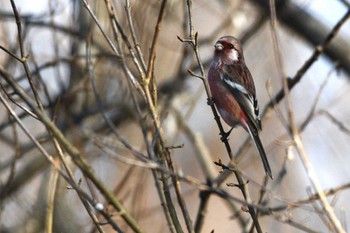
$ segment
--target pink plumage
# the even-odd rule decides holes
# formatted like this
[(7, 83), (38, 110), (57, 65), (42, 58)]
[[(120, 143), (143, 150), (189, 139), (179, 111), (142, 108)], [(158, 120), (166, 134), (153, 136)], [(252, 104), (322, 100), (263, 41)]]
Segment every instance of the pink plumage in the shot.
[(254, 81), (245, 63), (243, 55), (243, 51), (239, 40), (231, 36), (223, 36), (216, 42), (214, 56), (208, 74), (208, 80), (211, 93), (214, 103), (218, 110), (221, 116), (228, 125), (232, 127), (241, 126), (249, 133), (255, 144), (258, 150), (262, 160), (266, 174), (268, 174), (272, 179), (272, 173), (263, 147), (258, 134), (261, 129), (261, 124), (259, 114), (259, 109), (255, 90)]

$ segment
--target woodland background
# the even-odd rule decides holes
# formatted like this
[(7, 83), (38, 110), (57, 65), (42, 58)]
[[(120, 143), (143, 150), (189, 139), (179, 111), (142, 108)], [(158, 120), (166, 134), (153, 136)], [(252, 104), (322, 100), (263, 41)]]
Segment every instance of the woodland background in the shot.
[[(347, 232), (350, 222), (350, 171), (349, 166), (350, 140), (350, 87), (349, 83), (350, 61), (350, 2), (343, 0), (276, 1), (252, 0), (229, 0), (211, 1), (171, 0), (37, 1), (1, 0), (0, 21), (0, 232), (206, 232)], [(263, 130), (260, 135), (268, 156), (274, 176), (273, 181), (266, 177), (256, 150), (245, 131), (239, 128), (233, 131), (228, 142), (221, 142), (218, 124), (214, 119), (215, 109), (208, 105), (204, 79), (213, 53), (213, 44), (222, 35), (233, 35), (242, 40), (246, 62), (254, 78), (262, 116)], [(223, 123), (224, 130), (230, 129)]]

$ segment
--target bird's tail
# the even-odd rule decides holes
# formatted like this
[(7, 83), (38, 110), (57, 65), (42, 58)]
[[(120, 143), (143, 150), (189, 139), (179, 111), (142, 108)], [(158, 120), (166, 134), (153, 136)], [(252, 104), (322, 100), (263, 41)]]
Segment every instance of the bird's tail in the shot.
[(273, 178), (270, 166), (264, 149), (259, 137), (260, 136), (256, 133), (251, 132), (251, 130), (248, 126), (248, 129), (249, 133), (253, 140), (257, 148), (261, 158), (266, 174), (272, 179), (274, 179)]

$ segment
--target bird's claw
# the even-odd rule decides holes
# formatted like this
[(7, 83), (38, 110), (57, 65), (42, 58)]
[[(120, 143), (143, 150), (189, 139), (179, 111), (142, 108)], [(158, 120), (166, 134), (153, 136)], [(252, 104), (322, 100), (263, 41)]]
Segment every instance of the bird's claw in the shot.
[(220, 139), (222, 142), (227, 141), (230, 134), (233, 129), (232, 127), (228, 132), (224, 132), (219, 134), (221, 135)]
[(208, 98), (207, 100), (207, 104), (210, 106), (211, 106), (215, 103), (214, 102), (213, 98)]

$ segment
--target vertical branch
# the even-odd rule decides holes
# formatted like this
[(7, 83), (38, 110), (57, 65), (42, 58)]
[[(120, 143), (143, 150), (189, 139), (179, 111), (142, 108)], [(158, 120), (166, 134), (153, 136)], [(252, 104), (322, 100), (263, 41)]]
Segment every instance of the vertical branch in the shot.
[[(173, 175), (175, 172), (169, 150), (166, 144), (161, 126), (160, 121), (159, 115), (157, 107), (157, 89), (154, 77), (154, 63), (156, 56), (156, 47), (158, 40), (160, 29), (160, 27), (163, 17), (167, 0), (163, 0), (161, 4), (157, 21), (151, 47), (146, 77), (143, 81), (143, 89), (145, 93), (148, 105), (149, 110), (151, 114), (155, 130), (158, 137), (157, 148), (160, 154), (160, 159), (163, 164), (167, 164), (169, 168), (172, 173), (171, 177), (172, 181), (175, 186), (177, 198), (180, 206), (185, 207), (185, 203), (183, 199), (178, 184), (177, 186), (178, 181), (177, 177)], [(166, 175), (162, 171), (161, 175), (162, 179), (165, 198), (172, 221), (177, 232), (183, 232), (181, 225), (178, 219), (176, 211), (173, 204), (168, 183)], [(184, 216), (188, 216), (187, 209), (185, 208), (181, 208), (184, 212)], [(187, 220), (187, 227), (189, 223)]]
[(139, 41), (137, 38), (134, 26), (133, 20), (131, 15), (131, 11), (130, 0), (126, 0), (126, 6), (125, 6), (128, 22), (131, 33), (131, 34), (136, 51), (138, 58), (141, 62), (142, 67), (144, 72), (146, 72), (147, 67), (146, 66), (141, 49)]
[[(6, 194), (10, 188), (10, 187), (13, 182), (16, 171), (16, 165), (20, 156), (20, 152), (21, 152), (20, 148), (19, 137), (17, 128), (16, 124), (12, 124), (12, 133), (13, 135), (15, 148), (14, 149), (15, 153), (15, 157), (11, 163), (10, 167), (10, 171), (7, 179), (2, 186), (2, 192), (3, 192), (5, 196)], [(14, 118), (9, 114), (8, 113), (8, 117), (9, 121), (13, 121)], [(3, 87), (0, 83), (2, 90), (4, 90), (4, 88)], [(0, 198), (1, 200), (1, 196)]]
[[(70, 185), (87, 201), (97, 210), (98, 210), (117, 232), (122, 233), (119, 227), (110, 217), (103, 209), (103, 205), (95, 202), (92, 198), (83, 191), (79, 185), (74, 182), (65, 174), (54, 160), (32, 134), (28, 130), (20, 119), (15, 112), (7, 102), (0, 91), (0, 102), (1, 102), (23, 131), (45, 157), (56, 170), (66, 181)], [(3, 71), (0, 65), (0, 73), (3, 77), (7, 77), (10, 75)], [(32, 101), (30, 105), (35, 105)], [(134, 230), (137, 232), (144, 232), (142, 231)], [(126, 213), (121, 213), (122, 215)], [(38, 112), (41, 114), (41, 111)]]
[[(286, 110), (288, 113), (288, 121), (290, 122), (294, 122), (294, 115), (292, 111), (292, 105), (289, 93), (288, 85), (288, 81), (286, 76), (285, 67), (283, 62), (280, 48), (280, 44), (277, 29), (278, 31), (278, 25), (275, 8), (275, 2), (274, 0), (270, 0), (270, 13), (271, 11), (270, 28), (271, 36), (274, 52), (274, 56), (276, 64), (278, 76), (281, 77), (282, 87), (285, 94), (285, 98)], [(281, 118), (281, 122), (286, 122), (286, 120), (284, 119), (282, 114), (277, 115)], [(287, 129), (290, 134), (290, 130), (291, 132), (290, 126), (286, 125)]]
[[(13, 77), (0, 67), (0, 73), (6, 81), (13, 89), (18, 96), (29, 106), (51, 134), (58, 140), (70, 155), (75, 163), (81, 170), (95, 185), (99, 189), (106, 199), (110, 201), (113, 206), (120, 212), (122, 217), (135, 232), (143, 232), (143, 231), (136, 221), (131, 217), (119, 200), (116, 199), (111, 192), (101, 180), (95, 175), (91, 169), (89, 164), (81, 157), (79, 150), (68, 141), (68, 140), (51, 120), (43, 110), (43, 107), (39, 98), (39, 96), (33, 83), (30, 71), (25, 56), (25, 52), (23, 47), (22, 34), (21, 35), (22, 30), (19, 15), (17, 11), (16, 6), (13, 0), (11, 0), (11, 4), (13, 9), (16, 20), (21, 52), (23, 63), (27, 77), (29, 81), (34, 94), (36, 103), (35, 104), (25, 91), (18, 85)], [(39, 109), (36, 107), (39, 106)]]
[(163, 0), (160, 7), (160, 10), (156, 24), (155, 30), (151, 46), (149, 58), (148, 63), (146, 79), (146, 83), (150, 81), (152, 77), (152, 75), (154, 68), (154, 63), (156, 55), (156, 47), (158, 40), (159, 33), (160, 31), (160, 27), (163, 17), (165, 11), (165, 7), (167, 3), (167, 0)]
[(276, 29), (276, 25), (277, 21), (275, 9), (275, 0), (270, 0), (271, 19), (272, 27), (272, 36), (274, 44), (274, 48), (276, 57), (277, 66), (280, 72), (279, 73), (283, 81), (283, 89), (285, 94), (286, 100), (286, 105), (290, 127), (289, 133), (295, 143), (295, 147), (298, 154), (302, 161), (309, 178), (313, 186), (320, 197), (320, 201), (322, 205), (326, 215), (329, 221), (332, 231), (339, 233), (346, 233), (342, 226), (339, 220), (335, 214), (333, 209), (329, 203), (317, 178), (317, 176), (310, 162), (306, 153), (297, 127), (295, 123), (294, 114), (293, 112), (292, 101), (289, 94), (289, 89), (287, 80), (284, 72), (281, 58), (280, 54), (279, 43), (277, 34)]
[(30, 71), (29, 69), (28, 62), (28, 56), (25, 51), (24, 46), (22, 35), (22, 27), (19, 14), (16, 6), (14, 0), (11, 0), (11, 4), (14, 14), (16, 21), (18, 37), (19, 44), (21, 56), (21, 62), (23, 66), (29, 82), (30, 86), (35, 98), (37, 104), (41, 110), (42, 112), (44, 109), (42, 103), (41, 103), (39, 95)]
[[(226, 134), (223, 127), (211, 96), (205, 75), (204, 69), (199, 53), (198, 37), (198, 33), (194, 33), (194, 29), (192, 19), (192, 0), (186, 0), (188, 10), (189, 32), (189, 38), (185, 39), (177, 38), (182, 42), (186, 42), (193, 48), (200, 71), (202, 75), (195, 75), (191, 70), (190, 73), (192, 75), (198, 77), (202, 80), (208, 99), (208, 103), (210, 106), (221, 135)], [(262, 232), (254, 207), (253, 207), (247, 187), (247, 183), (243, 181), (241, 174), (237, 169), (233, 169), (233, 171), (239, 184), (237, 185), (241, 191), (244, 198), (248, 205), (248, 209), (252, 219), (255, 227), (258, 233)], [(201, 197), (200, 202), (199, 209), (197, 213), (197, 217), (195, 225), (195, 232), (200, 232), (203, 225), (206, 210), (211, 193), (207, 191), (201, 191), (200, 196)], [(233, 159), (232, 152), (228, 139), (224, 139), (223, 142), (226, 148), (226, 150), (230, 159), (231, 166), (236, 167), (236, 164)], [(213, 186), (212, 181), (208, 179), (207, 182), (208, 186)]]
[[(118, 212), (119, 210), (121, 216), (132, 229), (136, 232), (144, 232), (135, 220), (126, 210), (122, 204), (113, 194), (107, 187), (95, 174), (88, 163), (82, 158), (79, 151), (63, 134), (45, 113), (36, 107), (36, 103), (32, 101), (32, 100), (24, 90), (20, 87), (12, 76), (0, 67), (0, 74), (13, 89), (16, 94), (29, 106), (40, 120), (45, 126), (50, 133), (56, 138), (71, 157), (74, 162), (81, 170), (94, 184), (98, 188), (101, 193), (111, 204)], [(41, 146), (40, 144), (37, 146)], [(47, 157), (50, 158), (50, 156)]]
[[(221, 135), (224, 135), (225, 132), (216, 109), (208, 86), (207, 79), (202, 77), (206, 76), (205, 75), (205, 73), (202, 61), (200, 57), (199, 50), (198, 37), (198, 33), (194, 33), (194, 29), (192, 15), (192, 1), (190, 0), (186, 0), (188, 14), (189, 32), (189, 38), (187, 39), (183, 39), (179, 37), (178, 38), (181, 42), (185, 42), (189, 44), (192, 48), (194, 51), (195, 57), (200, 70), (201, 75), (199, 76), (195, 75), (192, 71), (189, 71), (191, 75), (198, 77), (203, 81), (203, 84), (207, 95), (208, 103), (211, 108), (215, 120), (218, 126)], [(227, 139), (224, 142), (229, 158), (232, 160), (233, 157), (231, 148)]]
[[(171, 160), (166, 162), (172, 166), (168, 166), (172, 169), (172, 175), (171, 175), (178, 202), (185, 220), (186, 226), (189, 233), (194, 233), (194, 231), (188, 210), (182, 193), (180, 183), (178, 177), (174, 174), (175, 170), (173, 167), (172, 161)], [(169, 155), (168, 159), (171, 159)]]
[(10, 0), (11, 4), (15, 17), (17, 27), (18, 39), (20, 49), (21, 57), (21, 61), (22, 61), (28, 57), (25, 55), (24, 46), (22, 38), (22, 27), (18, 11), (16, 6), (14, 0)]
[[(178, 36), (178, 39), (182, 42), (186, 42), (191, 46), (194, 51), (195, 56), (200, 70), (201, 76), (199, 76), (203, 82), (204, 87), (208, 97), (208, 103), (211, 107), (214, 117), (217, 121), (220, 131), (220, 132), (224, 132), (220, 119), (217, 113), (216, 109), (211, 100), (211, 97), (207, 81), (204, 77), (205, 74), (204, 69), (199, 53), (198, 38), (198, 33), (194, 34), (194, 30), (192, 12), (192, 0), (185, 0), (187, 7), (187, 12), (188, 16), (187, 19), (189, 27), (189, 32), (188, 39), (183, 39)], [(200, 232), (202, 228), (204, 221), (209, 200), (211, 193), (203, 189), (200, 193), (200, 202), (198, 210), (194, 227), (194, 232)], [(212, 182), (211, 177), (206, 177), (208, 186), (212, 187)], [(229, 144), (227, 144), (229, 151), (231, 151)], [(190, 74), (195, 75), (194, 73), (189, 70)], [(232, 159), (232, 154), (231, 157)]]
[[(105, 2), (107, 6), (108, 12), (111, 19), (114, 35), (118, 35), (117, 31), (119, 31), (123, 40), (127, 46), (131, 54), (133, 59), (132, 59), (141, 77), (145, 76), (144, 72), (128, 40), (117, 19), (115, 14), (114, 9), (109, 0), (105, 0)], [(113, 51), (117, 56), (122, 56), (110, 38), (102, 27), (102, 26), (86, 0), (82, 0), (85, 7), (103, 35), (109, 45)], [(134, 85), (135, 89), (139, 91), (139, 94), (145, 98), (144, 93), (143, 93), (139, 83), (134, 77), (130, 71), (128, 70), (126, 66), (124, 66), (124, 69), (127, 69), (126, 76), (131, 82)]]
[[(133, 51), (131, 45), (124, 32), (115, 15), (114, 8), (109, 0), (105, 0), (110, 16), (116, 27), (113, 28), (120, 51), (122, 50), (117, 36), (119, 32), (123, 41), (127, 46), (139, 71), (141, 83), (141, 89), (147, 103), (149, 111), (153, 120), (153, 124), (157, 138), (156, 150), (160, 153), (160, 160), (162, 164), (166, 163), (171, 171), (175, 171), (174, 170), (171, 160), (170, 153), (167, 149), (161, 126), (157, 105), (157, 89), (154, 77), (154, 63), (156, 55), (156, 47), (160, 31), (160, 27), (163, 17), (167, 0), (162, 1), (158, 17), (152, 42), (150, 55), (146, 75), (144, 74), (142, 66), (139, 61), (141, 54), (137, 57)], [(168, 221), (170, 230), (174, 226), (177, 232), (182, 232), (181, 225), (178, 219), (175, 207), (172, 202), (170, 190), (167, 181), (168, 179), (166, 174), (162, 172), (161, 175), (161, 180), (163, 183), (164, 200), (166, 201), (167, 208), (163, 208), (166, 216), (170, 215), (172, 222)], [(149, 155), (153, 159), (155, 159), (153, 149), (151, 148), (146, 135), (146, 131), (142, 130), (144, 134), (145, 141), (148, 148)], [(125, 63), (122, 52), (121, 53), (122, 63), (124, 71), (127, 76), (132, 75)], [(137, 107), (138, 103), (133, 95), (133, 104)], [(153, 173), (156, 183), (158, 183), (158, 178), (154, 175), (157, 173)], [(133, 27), (129, 18), (129, 25), (132, 29)], [(163, 200), (163, 195), (160, 195), (161, 200)], [(172, 176), (173, 179), (177, 179), (176, 176)], [(177, 198), (182, 202), (180, 196)], [(142, 128), (143, 122), (140, 122)], [(137, 37), (133, 37), (135, 42), (136, 38)], [(141, 64), (143, 64), (142, 59), (141, 60)], [(177, 182), (173, 180), (174, 184)], [(158, 184), (156, 188), (159, 188)], [(132, 94), (133, 90), (131, 90)]]
[[(50, 168), (48, 172), (49, 172), (48, 191), (47, 196), (47, 200), (45, 218), (45, 232), (48, 233), (52, 233), (53, 231), (53, 226), (54, 208), (55, 196), (57, 188), (57, 184), (59, 176), (58, 177), (59, 173), (55, 170), (56, 169)], [(57, 162), (59, 161), (54, 161)]]
[[(167, 3), (167, 0), (163, 0), (161, 4), (159, 13), (155, 28), (155, 30), (150, 50), (150, 53), (148, 63), (146, 78), (143, 80), (144, 84), (144, 88), (151, 89), (151, 96), (153, 98), (148, 100), (152, 100), (154, 106), (157, 106), (157, 88), (154, 75), (154, 64), (156, 56), (156, 47), (158, 40), (160, 30), (160, 26), (162, 21), (165, 10), (165, 7)], [(151, 86), (148, 85), (151, 84)]]

